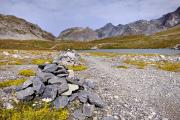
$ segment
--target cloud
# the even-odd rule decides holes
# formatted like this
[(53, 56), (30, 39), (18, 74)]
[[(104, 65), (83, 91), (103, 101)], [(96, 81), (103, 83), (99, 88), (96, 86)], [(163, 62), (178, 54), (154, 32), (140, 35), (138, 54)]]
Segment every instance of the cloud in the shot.
[(108, 22), (111, 22), (116, 25), (119, 24), (125, 24), (141, 19), (146, 19), (148, 20), (157, 18), (161, 16), (166, 13), (173, 11), (180, 6), (180, 0), (0, 0), (0, 13), (7, 14), (15, 15), (15, 16), (23, 18), (38, 25), (44, 29), (57, 35), (63, 30), (69, 27), (79, 26), (84, 27), (88, 26), (94, 29), (101, 27)]

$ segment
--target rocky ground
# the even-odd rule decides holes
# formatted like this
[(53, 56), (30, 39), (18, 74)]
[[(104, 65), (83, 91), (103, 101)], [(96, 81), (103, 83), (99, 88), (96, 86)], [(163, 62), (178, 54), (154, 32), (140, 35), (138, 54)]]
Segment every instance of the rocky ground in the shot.
[[(104, 109), (96, 108), (94, 112), (95, 114), (92, 119), (95, 120), (99, 120), (107, 116), (112, 116), (108, 119), (125, 120), (179, 120), (180, 116), (180, 76), (179, 72), (174, 72), (161, 70), (151, 66), (147, 67), (143, 69), (138, 69), (132, 65), (127, 69), (113, 67), (119, 65), (124, 65), (123, 60), (126, 58), (130, 58), (130, 56), (124, 56), (111, 58), (103, 57), (96, 57), (86, 54), (82, 54), (82, 58), (84, 59), (85, 63), (88, 67), (88, 69), (84, 71), (75, 72), (78, 78), (84, 78), (96, 82), (97, 86), (94, 91), (100, 96), (105, 103)], [(37, 70), (37, 65), (25, 64), (21, 65), (0, 65), (0, 81), (12, 80), (17, 79), (23, 77), (18, 75), (18, 71), (22, 69), (30, 69)], [(132, 59), (142, 59), (146, 61), (155, 61), (160, 59), (162, 60), (164, 59), (170, 61), (178, 61), (180, 56), (170, 56), (166, 57), (162, 56), (151, 59), (142, 56), (140, 57), (132, 57)], [(38, 55), (28, 55), (33, 58), (30, 59), (39, 58), (45, 58), (43, 54), (39, 53)], [(74, 104), (69, 106), (70, 111), (74, 111), (74, 106), (80, 106)], [(56, 53), (55, 52), (51, 54), (53, 57)], [(50, 58), (51, 56), (45, 56)], [(40, 55), (40, 57), (36, 56)]]
[(126, 69), (120, 69), (112, 67), (118, 63), (122, 65), (122, 58), (117, 59), (107, 58), (88, 56), (84, 56), (84, 58), (87, 62), (89, 69), (83, 72), (79, 73), (79, 76), (87, 78), (97, 82), (98, 86), (97, 91), (105, 101), (106, 105), (105, 109), (101, 110), (101, 112), (97, 113), (98, 118), (101, 118), (103, 116), (112, 116), (118, 120), (179, 120), (180, 116), (180, 74), (173, 72), (169, 72), (157, 69), (150, 67), (143, 69), (130, 68)]

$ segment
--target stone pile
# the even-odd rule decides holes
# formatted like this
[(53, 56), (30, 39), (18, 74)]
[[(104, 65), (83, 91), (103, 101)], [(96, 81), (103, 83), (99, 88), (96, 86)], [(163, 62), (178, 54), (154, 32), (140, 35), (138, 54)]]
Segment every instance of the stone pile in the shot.
[(60, 52), (58, 56), (57, 56), (53, 62), (54, 63), (56, 63), (66, 65), (77, 65), (81, 64), (79, 60), (80, 56), (75, 50), (70, 51), (69, 49), (68, 51)]
[[(95, 82), (90, 81), (82, 79), (75, 77), (72, 70), (68, 70), (66, 66), (61, 64), (61, 60), (63, 60), (64, 59), (61, 55), (59, 58), (62, 58), (57, 62), (55, 62), (51, 64), (47, 64), (39, 65), (39, 67), (38, 65), (39, 71), (36, 76), (26, 81), (20, 86), (17, 89), (16, 95), (19, 100), (25, 101), (29, 101), (35, 99), (40, 99), (47, 102), (51, 102), (57, 109), (66, 107), (67, 106), (73, 101), (76, 99), (83, 103), (83, 108), (75, 111), (73, 115), (77, 119), (81, 119), (92, 116), (94, 111), (94, 106), (103, 108), (104, 104), (100, 97), (96, 94), (92, 92), (93, 90), (96, 86)], [(72, 57), (71, 55), (72, 55), (70, 51), (67, 52), (62, 55), (65, 56), (65, 59), (68, 58), (68, 59)], [(75, 55), (73, 60), (73, 63), (75, 59), (77, 59)]]

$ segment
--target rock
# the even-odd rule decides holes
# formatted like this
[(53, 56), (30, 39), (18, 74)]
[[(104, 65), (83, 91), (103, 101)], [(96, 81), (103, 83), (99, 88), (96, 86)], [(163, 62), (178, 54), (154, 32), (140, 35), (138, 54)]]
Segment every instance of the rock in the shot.
[(68, 71), (65, 69), (62, 69), (52, 72), (54, 75), (63, 74), (68, 74)]
[(67, 76), (71, 79), (75, 77), (75, 74), (73, 70), (68, 70), (69, 76)]
[(71, 102), (75, 100), (78, 96), (78, 94), (77, 93), (73, 93), (69, 98), (69, 102)]
[(72, 92), (78, 90), (79, 88), (79, 86), (74, 84), (68, 84), (69, 90), (63, 93), (62, 95), (68, 96), (72, 94)]
[(3, 54), (7, 56), (11, 54), (5, 51), (3, 51)]
[(95, 89), (96, 85), (96, 83), (92, 81), (88, 81), (90, 80), (86, 81), (85, 82), (83, 86), (84, 87), (88, 87), (92, 89)]
[(82, 103), (86, 103), (88, 100), (88, 96), (89, 92), (85, 91), (81, 91), (78, 93), (78, 97), (79, 99)]
[(85, 118), (86, 118), (84, 114), (83, 114), (81, 109), (78, 109), (74, 111), (73, 116), (75, 118), (79, 120), (85, 120)]
[(48, 83), (53, 84), (60, 83), (63, 84), (61, 83), (66, 81), (66, 79), (65, 78), (61, 78), (54, 76), (52, 78), (48, 80)]
[(98, 107), (102, 107), (100, 108), (104, 107), (104, 103), (98, 95), (94, 93), (88, 93), (88, 98), (90, 103), (93, 104)]
[(69, 74), (59, 74), (56, 76), (61, 78), (62, 77), (68, 77)]
[(21, 100), (27, 100), (27, 101), (32, 99), (33, 98), (32, 95), (34, 94), (34, 90), (33, 87), (29, 87), (25, 89), (17, 92), (16, 93), (17, 98)]
[(7, 102), (3, 103), (3, 107), (6, 109), (13, 109), (15, 107), (11, 104), (12, 103)]
[(42, 70), (44, 69), (44, 67), (48, 64), (40, 64), (42, 65), (38, 65), (38, 68)]
[(114, 117), (110, 116), (106, 117), (105, 117), (101, 120), (115, 120)]
[(94, 105), (86, 104), (84, 104), (83, 107), (83, 114), (88, 117), (92, 117), (93, 115), (94, 109)]
[(70, 77), (66, 78), (67, 81), (73, 84), (80, 85), (78, 86), (83, 86), (85, 80), (84, 79), (72, 78), (68, 78)]
[(32, 86), (33, 82), (33, 78), (30, 79), (25, 81), (21, 86), (22, 89), (24, 89), (30, 86)]
[(45, 82), (46, 82), (50, 79), (54, 77), (55, 76), (51, 73), (48, 73), (40, 72), (36, 75), (42, 78), (44, 83)]
[(47, 64), (42, 71), (42, 72), (51, 73), (52, 73), (58, 69), (58, 66), (55, 64)]
[(54, 103), (54, 105), (57, 109), (66, 107), (68, 104), (68, 97), (66, 96), (61, 96), (57, 97), (53, 103)]
[(56, 85), (47, 85), (45, 88), (44, 92), (42, 96), (43, 99), (49, 99), (49, 101), (51, 101), (55, 99), (57, 95), (57, 87), (54, 86)]
[(36, 95), (39, 95), (43, 93), (45, 88), (45, 86), (43, 82), (43, 79), (39, 77), (34, 77), (33, 81), (32, 79), (33, 83), (33, 90), (35, 91)]

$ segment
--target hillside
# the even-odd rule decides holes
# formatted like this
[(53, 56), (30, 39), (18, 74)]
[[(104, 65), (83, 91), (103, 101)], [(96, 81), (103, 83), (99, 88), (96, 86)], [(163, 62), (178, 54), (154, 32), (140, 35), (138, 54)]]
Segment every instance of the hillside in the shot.
[(53, 40), (55, 38), (52, 34), (41, 29), (39, 26), (26, 21), (26, 20), (13, 16), (9, 15), (4, 15), (0, 14), (0, 39), (8, 39), (25, 40), (35, 39), (42, 40)]

